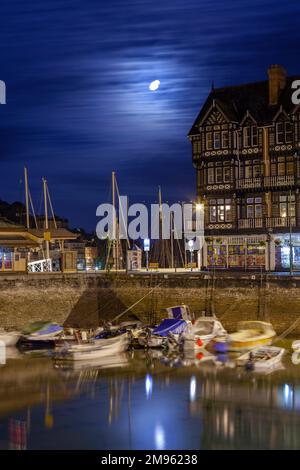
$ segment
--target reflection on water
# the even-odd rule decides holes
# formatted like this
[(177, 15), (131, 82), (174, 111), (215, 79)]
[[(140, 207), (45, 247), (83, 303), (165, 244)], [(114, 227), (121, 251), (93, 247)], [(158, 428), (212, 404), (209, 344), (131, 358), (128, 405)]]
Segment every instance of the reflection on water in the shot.
[(168, 358), (158, 351), (148, 352), (133, 352), (100, 360), (91, 364), (55, 363), (48, 355), (43, 357), (24, 355), (10, 350), (10, 357), (5, 364), (0, 366), (0, 449), (15, 449), (206, 449), (271, 448), (300, 449), (300, 366), (293, 365), (289, 355), (285, 360), (285, 368), (268, 375), (256, 374), (232, 367), (233, 361), (223, 358), (214, 361), (175, 357)]

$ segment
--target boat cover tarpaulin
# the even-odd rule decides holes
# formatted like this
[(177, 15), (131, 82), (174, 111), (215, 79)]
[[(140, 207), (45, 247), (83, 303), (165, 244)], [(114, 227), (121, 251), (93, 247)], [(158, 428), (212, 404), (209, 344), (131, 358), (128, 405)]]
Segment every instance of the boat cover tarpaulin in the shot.
[(184, 332), (187, 327), (187, 322), (181, 319), (164, 319), (161, 324), (152, 331), (152, 335), (153, 334), (166, 337), (169, 333), (178, 334)]
[(190, 316), (188, 307), (185, 305), (179, 305), (181, 306), (176, 306), (167, 308), (168, 316), (170, 318), (177, 319), (190, 320)]
[(52, 334), (61, 332), (63, 331), (63, 327), (56, 324), (48, 324), (40, 330), (35, 333), (35, 334), (39, 336)]

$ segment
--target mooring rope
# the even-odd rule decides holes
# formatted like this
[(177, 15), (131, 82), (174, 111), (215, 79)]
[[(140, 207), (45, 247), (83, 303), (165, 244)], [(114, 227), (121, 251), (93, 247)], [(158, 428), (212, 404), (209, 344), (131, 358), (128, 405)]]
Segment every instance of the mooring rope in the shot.
[(300, 321), (300, 315), (294, 322), (290, 327), (289, 327), (280, 335), (274, 340), (273, 344), (279, 341), (280, 340), (285, 338), (290, 332), (294, 330)]
[(112, 323), (117, 320), (126, 313), (130, 310), (137, 305), (149, 295), (157, 288), (162, 284), (158, 284), (153, 288), (146, 294), (140, 299), (125, 310), (114, 318), (114, 319), (111, 320), (111, 324)]

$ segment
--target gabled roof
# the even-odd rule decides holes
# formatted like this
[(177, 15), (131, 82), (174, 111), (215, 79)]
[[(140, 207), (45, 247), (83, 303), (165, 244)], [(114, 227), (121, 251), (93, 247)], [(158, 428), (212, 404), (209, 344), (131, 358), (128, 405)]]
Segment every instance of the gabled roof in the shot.
[(241, 123), (248, 111), (255, 120), (258, 125), (271, 125), (274, 117), (277, 113), (281, 106), (288, 113), (292, 112), (296, 106), (292, 102), (292, 93), (296, 90), (292, 90), (291, 85), (294, 80), (299, 80), (300, 76), (287, 77), (285, 89), (280, 93), (279, 100), (277, 105), (269, 105), (269, 84), (268, 80), (235, 86), (231, 86), (213, 89), (208, 96), (195, 121), (188, 135), (191, 136), (199, 133), (198, 127), (201, 122), (215, 102), (222, 110), (225, 115), (233, 122)]

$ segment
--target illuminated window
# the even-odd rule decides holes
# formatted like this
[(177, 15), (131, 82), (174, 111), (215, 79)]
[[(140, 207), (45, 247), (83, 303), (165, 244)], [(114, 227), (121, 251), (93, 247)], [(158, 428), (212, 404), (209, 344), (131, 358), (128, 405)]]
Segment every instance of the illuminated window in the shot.
[(223, 199), (223, 198), (217, 200), (213, 199), (209, 201), (210, 211), (209, 210), (210, 216), (210, 222), (230, 222), (232, 219), (232, 200), (230, 199)]

